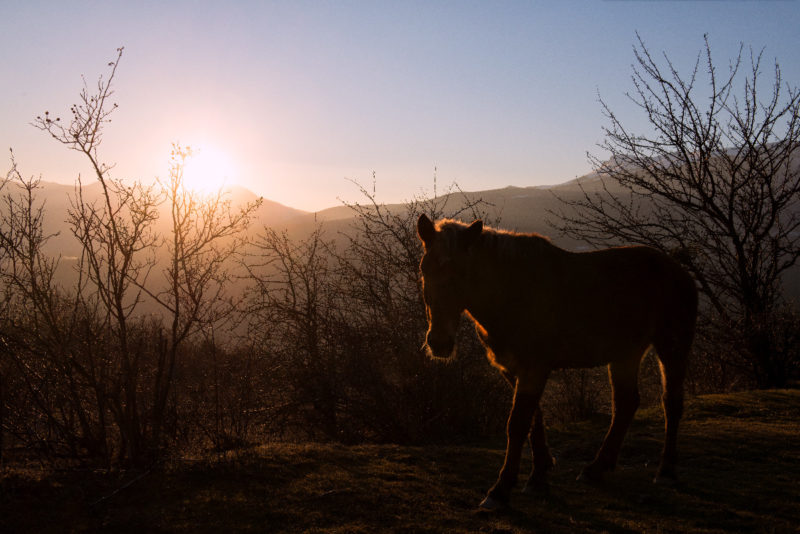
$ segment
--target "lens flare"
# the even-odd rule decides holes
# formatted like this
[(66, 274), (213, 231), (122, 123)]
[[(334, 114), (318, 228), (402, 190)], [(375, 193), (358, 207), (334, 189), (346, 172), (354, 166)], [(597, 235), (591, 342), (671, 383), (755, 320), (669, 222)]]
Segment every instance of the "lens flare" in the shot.
[(234, 160), (225, 152), (215, 147), (202, 145), (191, 147), (193, 153), (186, 160), (184, 168), (184, 184), (187, 189), (206, 194), (213, 193), (232, 185), (236, 174), (236, 166)]

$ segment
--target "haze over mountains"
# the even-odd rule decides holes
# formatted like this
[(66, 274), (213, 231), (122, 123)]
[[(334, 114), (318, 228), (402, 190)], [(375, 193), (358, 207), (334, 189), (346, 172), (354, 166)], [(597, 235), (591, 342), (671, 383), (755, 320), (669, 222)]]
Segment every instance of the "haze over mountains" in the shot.
[[(447, 201), (449, 206), (454, 207), (466, 200), (482, 200), (482, 209), (492, 218), (500, 221), (501, 227), (524, 232), (536, 232), (550, 236), (558, 243), (568, 248), (574, 248), (576, 244), (559, 238), (548, 224), (549, 211), (557, 208), (560, 204), (555, 194), (563, 198), (573, 198), (579, 193), (578, 181), (590, 190), (599, 182), (595, 174), (591, 174), (556, 186), (510, 187), (482, 191), (449, 193), (454, 197)], [(263, 198), (262, 203), (256, 212), (252, 227), (256, 231), (264, 227), (285, 228), (293, 235), (301, 236), (311, 231), (318, 223), (322, 223), (332, 231), (346, 230), (355, 215), (354, 209), (342, 204), (316, 212), (309, 212), (291, 207)], [(52, 236), (45, 246), (45, 251), (50, 255), (71, 259), (80, 254), (80, 246), (72, 235), (66, 222), (75, 191), (74, 186), (42, 181), (36, 192), (37, 202), (44, 206), (44, 233)], [(258, 195), (242, 187), (234, 186), (226, 190), (226, 197), (234, 207), (258, 200)], [(98, 182), (83, 185), (83, 197), (88, 203), (100, 201), (102, 190)], [(167, 233), (169, 222), (168, 206), (162, 205), (156, 231)], [(10, 182), (0, 193), (4, 196), (19, 191), (19, 186)], [(386, 204), (389, 211), (404, 210), (405, 203)], [(361, 203), (368, 203), (368, 198), (355, 201)]]

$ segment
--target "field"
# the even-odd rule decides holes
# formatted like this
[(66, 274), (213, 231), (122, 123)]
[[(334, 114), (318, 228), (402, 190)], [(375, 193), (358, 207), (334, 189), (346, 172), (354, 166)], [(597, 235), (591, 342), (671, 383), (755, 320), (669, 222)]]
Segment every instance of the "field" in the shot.
[(476, 509), (502, 462), (504, 441), (452, 446), (409, 447), (388, 445), (272, 444), (219, 458), (183, 459), (149, 471), (108, 474), (99, 472), (14, 466), (5, 469), (0, 480), (0, 532), (412, 532), (661, 532), (800, 532), (800, 390), (780, 390), (697, 397), (689, 400), (679, 443), (681, 483), (674, 487), (651, 484), (662, 440), (660, 411), (653, 408), (639, 412), (625, 443), (618, 468), (602, 485), (592, 486), (574, 480), (583, 464), (592, 458), (609, 420), (605, 417), (548, 431), (550, 443), (558, 462), (548, 494), (530, 496), (515, 492), (510, 510), (488, 513)]

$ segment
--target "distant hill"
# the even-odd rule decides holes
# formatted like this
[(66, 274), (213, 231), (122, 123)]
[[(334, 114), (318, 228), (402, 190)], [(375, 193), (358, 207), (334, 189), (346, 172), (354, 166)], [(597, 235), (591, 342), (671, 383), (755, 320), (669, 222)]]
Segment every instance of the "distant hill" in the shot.
[[(565, 200), (573, 200), (582, 195), (579, 184), (584, 186), (587, 191), (598, 190), (602, 187), (599, 179), (594, 173), (559, 185), (522, 187), (510, 186), (504, 188), (469, 192), (456, 192), (438, 197), (441, 201), (448, 195), (447, 206), (454, 209), (463, 205), (467, 198), (471, 201), (482, 200), (481, 208), (491, 220), (498, 220), (501, 227), (519, 232), (535, 232), (549, 237), (556, 243), (568, 249), (582, 249), (586, 246), (580, 242), (564, 238), (547, 222), (555, 217), (550, 213), (562, 207), (559, 197)], [(336, 232), (345, 230), (355, 215), (354, 209), (343, 205), (295, 217), (286, 221), (286, 227), (294, 234), (301, 235), (310, 231), (317, 223), (322, 222), (328, 230)], [(406, 203), (396, 203), (383, 206), (391, 213), (405, 210)]]
[[(481, 191), (451, 193), (450, 206), (456, 206), (465, 201), (461, 196), (474, 200), (483, 199), (485, 209), (491, 217), (499, 219), (503, 227), (520, 231), (531, 231), (548, 235), (553, 234), (553, 229), (547, 224), (548, 212), (560, 205), (554, 194), (569, 197), (579, 191), (574, 180), (561, 185), (549, 187), (510, 187)], [(346, 229), (355, 215), (354, 211), (346, 205), (335, 206), (316, 212), (309, 212), (287, 206), (268, 199), (262, 199), (262, 204), (256, 212), (253, 227), (256, 231), (264, 226), (286, 228), (294, 235), (308, 234), (319, 222), (325, 224), (329, 230), (335, 232)], [(53, 235), (44, 249), (50, 254), (67, 258), (75, 257), (81, 252), (66, 223), (75, 191), (74, 186), (42, 181), (36, 194), (38, 201), (43, 203), (45, 208), (44, 230), (47, 235)], [(226, 191), (227, 197), (235, 207), (258, 200), (259, 196), (246, 188), (235, 186)], [(83, 185), (83, 198), (90, 203), (100, 201), (102, 192), (100, 184), (96, 181)], [(166, 233), (169, 217), (167, 206), (163, 204), (157, 229)], [(396, 211), (405, 209), (405, 203), (387, 204), (387, 210)], [(15, 184), (9, 184), (0, 194), (4, 195), (19, 189)], [(592, 174), (580, 179), (590, 187), (593, 181)]]
[[(66, 258), (77, 256), (80, 252), (79, 245), (70, 232), (67, 222), (69, 217), (68, 213), (75, 195), (75, 188), (71, 185), (42, 181), (36, 192), (37, 202), (44, 204), (44, 231), (46, 235), (54, 235), (47, 243), (45, 250), (50, 254), (55, 256), (60, 255)], [(286, 206), (268, 199), (262, 199), (262, 203), (255, 215), (257, 226), (280, 226), (291, 220), (307, 216), (308, 212)], [(242, 187), (235, 186), (226, 190), (226, 198), (236, 207), (259, 199), (258, 195)], [(101, 202), (102, 189), (98, 181), (83, 185), (82, 193), (84, 199), (88, 204)], [(162, 204), (156, 229), (166, 235), (170, 218), (167, 204)], [(10, 183), (0, 193), (3, 197), (9, 193), (22, 192), (18, 184)]]
[(249, 202), (253, 202), (261, 198), (262, 203), (256, 213), (256, 219), (260, 224), (268, 226), (277, 226), (285, 223), (293, 219), (309, 215), (309, 212), (289, 207), (279, 203), (259, 196), (246, 188), (235, 186), (226, 191), (227, 194), (233, 205), (243, 205)]
[[(535, 231), (542, 226), (542, 218), (538, 215), (545, 215), (548, 209), (554, 208), (558, 202), (553, 193), (561, 191), (560, 186), (550, 187), (521, 187), (509, 186), (504, 188), (480, 191), (450, 193), (449, 206), (455, 207), (464, 203), (462, 196), (472, 200), (483, 200), (485, 210), (492, 216), (497, 216), (501, 218), (504, 227), (521, 231)], [(353, 210), (346, 206), (337, 206), (313, 214), (320, 221), (334, 221), (352, 218), (354, 214)], [(400, 203), (386, 205), (387, 209), (391, 211), (404, 209), (405, 204)], [(301, 218), (290, 221), (294, 224), (301, 224)]]

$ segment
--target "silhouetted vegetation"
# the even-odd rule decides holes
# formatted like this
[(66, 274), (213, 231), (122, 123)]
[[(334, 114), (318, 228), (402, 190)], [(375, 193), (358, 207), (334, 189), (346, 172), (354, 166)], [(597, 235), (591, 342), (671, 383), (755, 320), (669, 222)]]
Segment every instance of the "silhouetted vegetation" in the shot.
[[(392, 212), (374, 200), (374, 195), (362, 189), (367, 202), (350, 206), (356, 213), (352, 229), (341, 235), (327, 237), (321, 225), (308, 237), (297, 240), (267, 227), (255, 240), (248, 264), (249, 275), (255, 284), (250, 290), (248, 313), (251, 338), (276, 361), (272, 369), (282, 385), (285, 430), (302, 437), (332, 439), (353, 442), (365, 440), (402, 443), (483, 436), (503, 428), (498, 412), (507, 401), (497, 394), (507, 388), (488, 372), (483, 355), (473, 334), (463, 335), (462, 357), (450, 366), (431, 361), (420, 346), (427, 327), (417, 268), (422, 254), (413, 223), (422, 212), (446, 215), (446, 206), (436, 200), (420, 199), (408, 202), (400, 212)], [(456, 208), (477, 217), (480, 203), (469, 203)]]
[[(634, 90), (628, 97), (648, 119), (648, 132), (634, 132), (603, 102), (608, 123), (601, 148), (612, 157), (592, 160), (602, 185), (592, 189), (581, 186), (583, 196), (569, 201), (553, 224), (570, 236), (598, 245), (639, 243), (670, 252), (692, 273), (705, 300), (695, 353), (695, 375), (722, 386), (754, 384), (764, 388), (785, 386), (800, 369), (800, 341), (796, 305), (785, 298), (784, 282), (800, 256), (800, 89), (784, 83), (779, 65), (775, 63), (770, 87), (762, 83), (762, 55), (750, 50), (749, 65), (743, 64), (742, 49), (724, 74), (714, 64), (709, 42), (688, 75), (680, 74), (666, 55), (660, 63), (639, 39), (633, 73)], [(707, 86), (701, 86), (701, 73), (707, 73)]]
[[(200, 423), (186, 415), (206, 412), (186, 405), (186, 391), (197, 385), (176, 374), (185, 368), (181, 359), (204, 348), (209, 329), (225, 324), (234, 310), (225, 294), (232, 260), (257, 203), (235, 210), (220, 196), (200, 200), (182, 185), (182, 171), (187, 149), (175, 146), (168, 182), (160, 188), (136, 182), (129, 184), (112, 175), (113, 165), (104, 164), (98, 155), (105, 127), (117, 105), (111, 102), (112, 84), (123, 49), (119, 49), (107, 79), (100, 78), (94, 91), (84, 86), (79, 103), (71, 108), (72, 120), (63, 122), (46, 112), (33, 123), (61, 144), (86, 156), (103, 191), (99, 202), (86, 200), (80, 177), (72, 194), (66, 227), (80, 244), (81, 254), (74, 266), (74, 285), (66, 288), (55, 280), (61, 259), (48, 257), (42, 248), (51, 237), (43, 231), (44, 206), (36, 199), (39, 180), (23, 178), (14, 161), (3, 185), (7, 188), (0, 227), (0, 272), (5, 308), (0, 321), (4, 343), (0, 374), (3, 378), (3, 433), (10, 437), (8, 445), (50, 456), (100, 459), (107, 465), (142, 465), (160, 456), (160, 452)], [(154, 227), (165, 202), (171, 216), (168, 235), (160, 235)], [(156, 304), (156, 313), (143, 313), (146, 297)], [(167, 264), (159, 263), (159, 250), (167, 250)]]
[[(80, 244), (80, 257), (65, 264), (43, 250), (51, 237), (44, 232), (45, 205), (37, 198), (40, 181), (23, 177), (14, 158), (6, 180), (0, 224), (0, 261), (3, 297), (0, 425), (3, 450), (46, 459), (68, 458), (114, 466), (146, 466), (172, 452), (209, 447), (219, 452), (270, 439), (297, 439), (394, 442), (447, 441), (494, 434), (502, 429), (506, 386), (490, 373), (472, 335), (467, 333), (460, 361), (446, 367), (430, 361), (421, 348), (425, 325), (417, 268), (421, 254), (413, 223), (423, 211), (435, 216), (479, 215), (480, 201), (468, 201), (447, 210), (447, 200), (418, 199), (408, 203), (403, 212), (391, 212), (364, 189), (365, 204), (353, 204), (354, 226), (341, 235), (325, 236), (322, 226), (308, 236), (292, 237), (271, 228), (247, 231), (258, 202), (235, 209), (222, 193), (204, 198), (185, 188), (183, 170), (192, 148), (174, 145), (167, 179), (150, 186), (118, 179), (100, 156), (101, 140), (117, 104), (112, 102), (114, 78), (123, 49), (94, 88), (84, 87), (68, 122), (45, 112), (33, 124), (66, 147), (86, 157), (102, 190), (98, 201), (87, 198), (81, 177), (74, 187), (65, 227)], [(243, 284), (250, 285), (245, 296), (228, 293)]]

